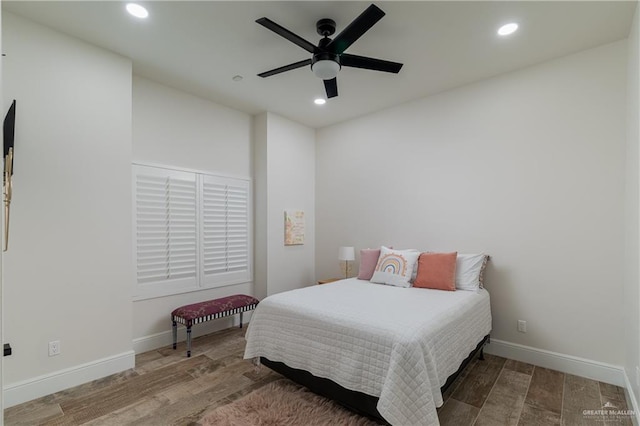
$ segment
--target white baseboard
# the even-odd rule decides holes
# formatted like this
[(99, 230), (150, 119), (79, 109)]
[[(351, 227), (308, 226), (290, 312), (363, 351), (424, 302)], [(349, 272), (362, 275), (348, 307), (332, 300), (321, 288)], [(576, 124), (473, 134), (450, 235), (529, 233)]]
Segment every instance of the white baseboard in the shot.
[(9, 407), (69, 388), (133, 368), (135, 364), (135, 355), (133, 351), (128, 351), (116, 355), (76, 366), (16, 383), (7, 385), (3, 387), (4, 408)]
[(627, 374), (626, 375), (626, 370), (623, 370), (624, 377), (625, 383), (625, 390), (626, 390), (625, 394), (627, 402), (627, 407), (633, 410), (635, 414), (632, 419), (634, 426), (638, 426), (640, 423), (640, 409), (637, 402), (632, 386)]
[[(146, 352), (170, 345), (172, 344), (172, 331), (165, 331), (159, 333), (134, 339), (133, 342), (133, 349), (136, 354)], [(184, 338), (179, 331), (178, 336), (178, 342), (182, 341), (186, 338)]]
[[(172, 331), (171, 329), (158, 333), (133, 339), (133, 350), (138, 354), (171, 345), (173, 342)], [(239, 318), (237, 315), (222, 318), (193, 326), (192, 331), (192, 338), (194, 338), (233, 327), (239, 327)], [(186, 341), (186, 328), (179, 324), (178, 329), (177, 341), (182, 342)], [(243, 327), (247, 326), (251, 317), (251, 312), (245, 312), (243, 319)]]
[(562, 372), (592, 379), (619, 386), (628, 388), (625, 379), (626, 375), (623, 367), (540, 349), (514, 343), (498, 340), (492, 338), (490, 343), (485, 348), (485, 352), (491, 354), (555, 370)]

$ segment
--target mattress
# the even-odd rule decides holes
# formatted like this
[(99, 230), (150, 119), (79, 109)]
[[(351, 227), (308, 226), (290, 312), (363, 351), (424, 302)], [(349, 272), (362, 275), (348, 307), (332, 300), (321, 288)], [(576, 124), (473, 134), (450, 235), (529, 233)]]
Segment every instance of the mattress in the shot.
[(453, 292), (416, 288), (402, 288), (371, 283), (353, 278), (272, 295), (262, 301), (253, 314), (246, 335), (247, 341), (244, 358), (265, 357), (272, 361), (281, 362), (292, 368), (305, 370), (316, 376), (329, 379), (348, 389), (379, 397), (377, 410), (392, 425), (439, 425), (436, 408), (443, 404), (440, 388), (485, 335), (491, 331), (491, 317), (489, 295), (486, 290)]

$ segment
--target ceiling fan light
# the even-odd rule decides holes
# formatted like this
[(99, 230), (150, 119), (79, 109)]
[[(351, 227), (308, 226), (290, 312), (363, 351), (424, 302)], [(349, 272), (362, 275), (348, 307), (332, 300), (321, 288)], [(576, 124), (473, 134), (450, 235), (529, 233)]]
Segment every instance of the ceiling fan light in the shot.
[(325, 80), (330, 80), (336, 77), (341, 67), (339, 63), (332, 60), (320, 60), (313, 63), (312, 68), (313, 73), (319, 78)]

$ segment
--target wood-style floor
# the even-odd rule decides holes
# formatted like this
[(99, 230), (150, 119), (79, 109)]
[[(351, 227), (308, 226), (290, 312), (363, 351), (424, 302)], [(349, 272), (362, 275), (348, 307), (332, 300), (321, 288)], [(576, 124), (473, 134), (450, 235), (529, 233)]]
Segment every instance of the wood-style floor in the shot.
[[(258, 370), (248, 361), (242, 359), (245, 329), (234, 328), (194, 339), (192, 357), (186, 359), (184, 342), (175, 351), (168, 347), (137, 355), (134, 369), (6, 409), (4, 415), (5, 425), (194, 425), (209, 410), (237, 399), (281, 377), (265, 367)], [(439, 410), (440, 424), (454, 426), (477, 425), (499, 426), (504, 425), (632, 425), (630, 418), (623, 416), (584, 416), (584, 410), (602, 410), (603, 405), (612, 410), (627, 410), (623, 388), (490, 355), (486, 355), (486, 361), (473, 361), (445, 394), (445, 403)]]

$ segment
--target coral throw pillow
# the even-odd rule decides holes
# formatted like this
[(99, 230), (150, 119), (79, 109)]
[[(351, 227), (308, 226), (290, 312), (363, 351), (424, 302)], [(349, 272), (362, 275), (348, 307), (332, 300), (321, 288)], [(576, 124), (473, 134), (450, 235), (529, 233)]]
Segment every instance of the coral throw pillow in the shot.
[(380, 248), (376, 249), (364, 249), (360, 250), (360, 261), (359, 272), (357, 278), (361, 280), (370, 280), (374, 273), (380, 254)]
[(413, 285), (415, 287), (455, 291), (456, 287), (456, 267), (457, 251), (450, 253), (422, 253), (418, 260), (418, 266), (417, 275)]

